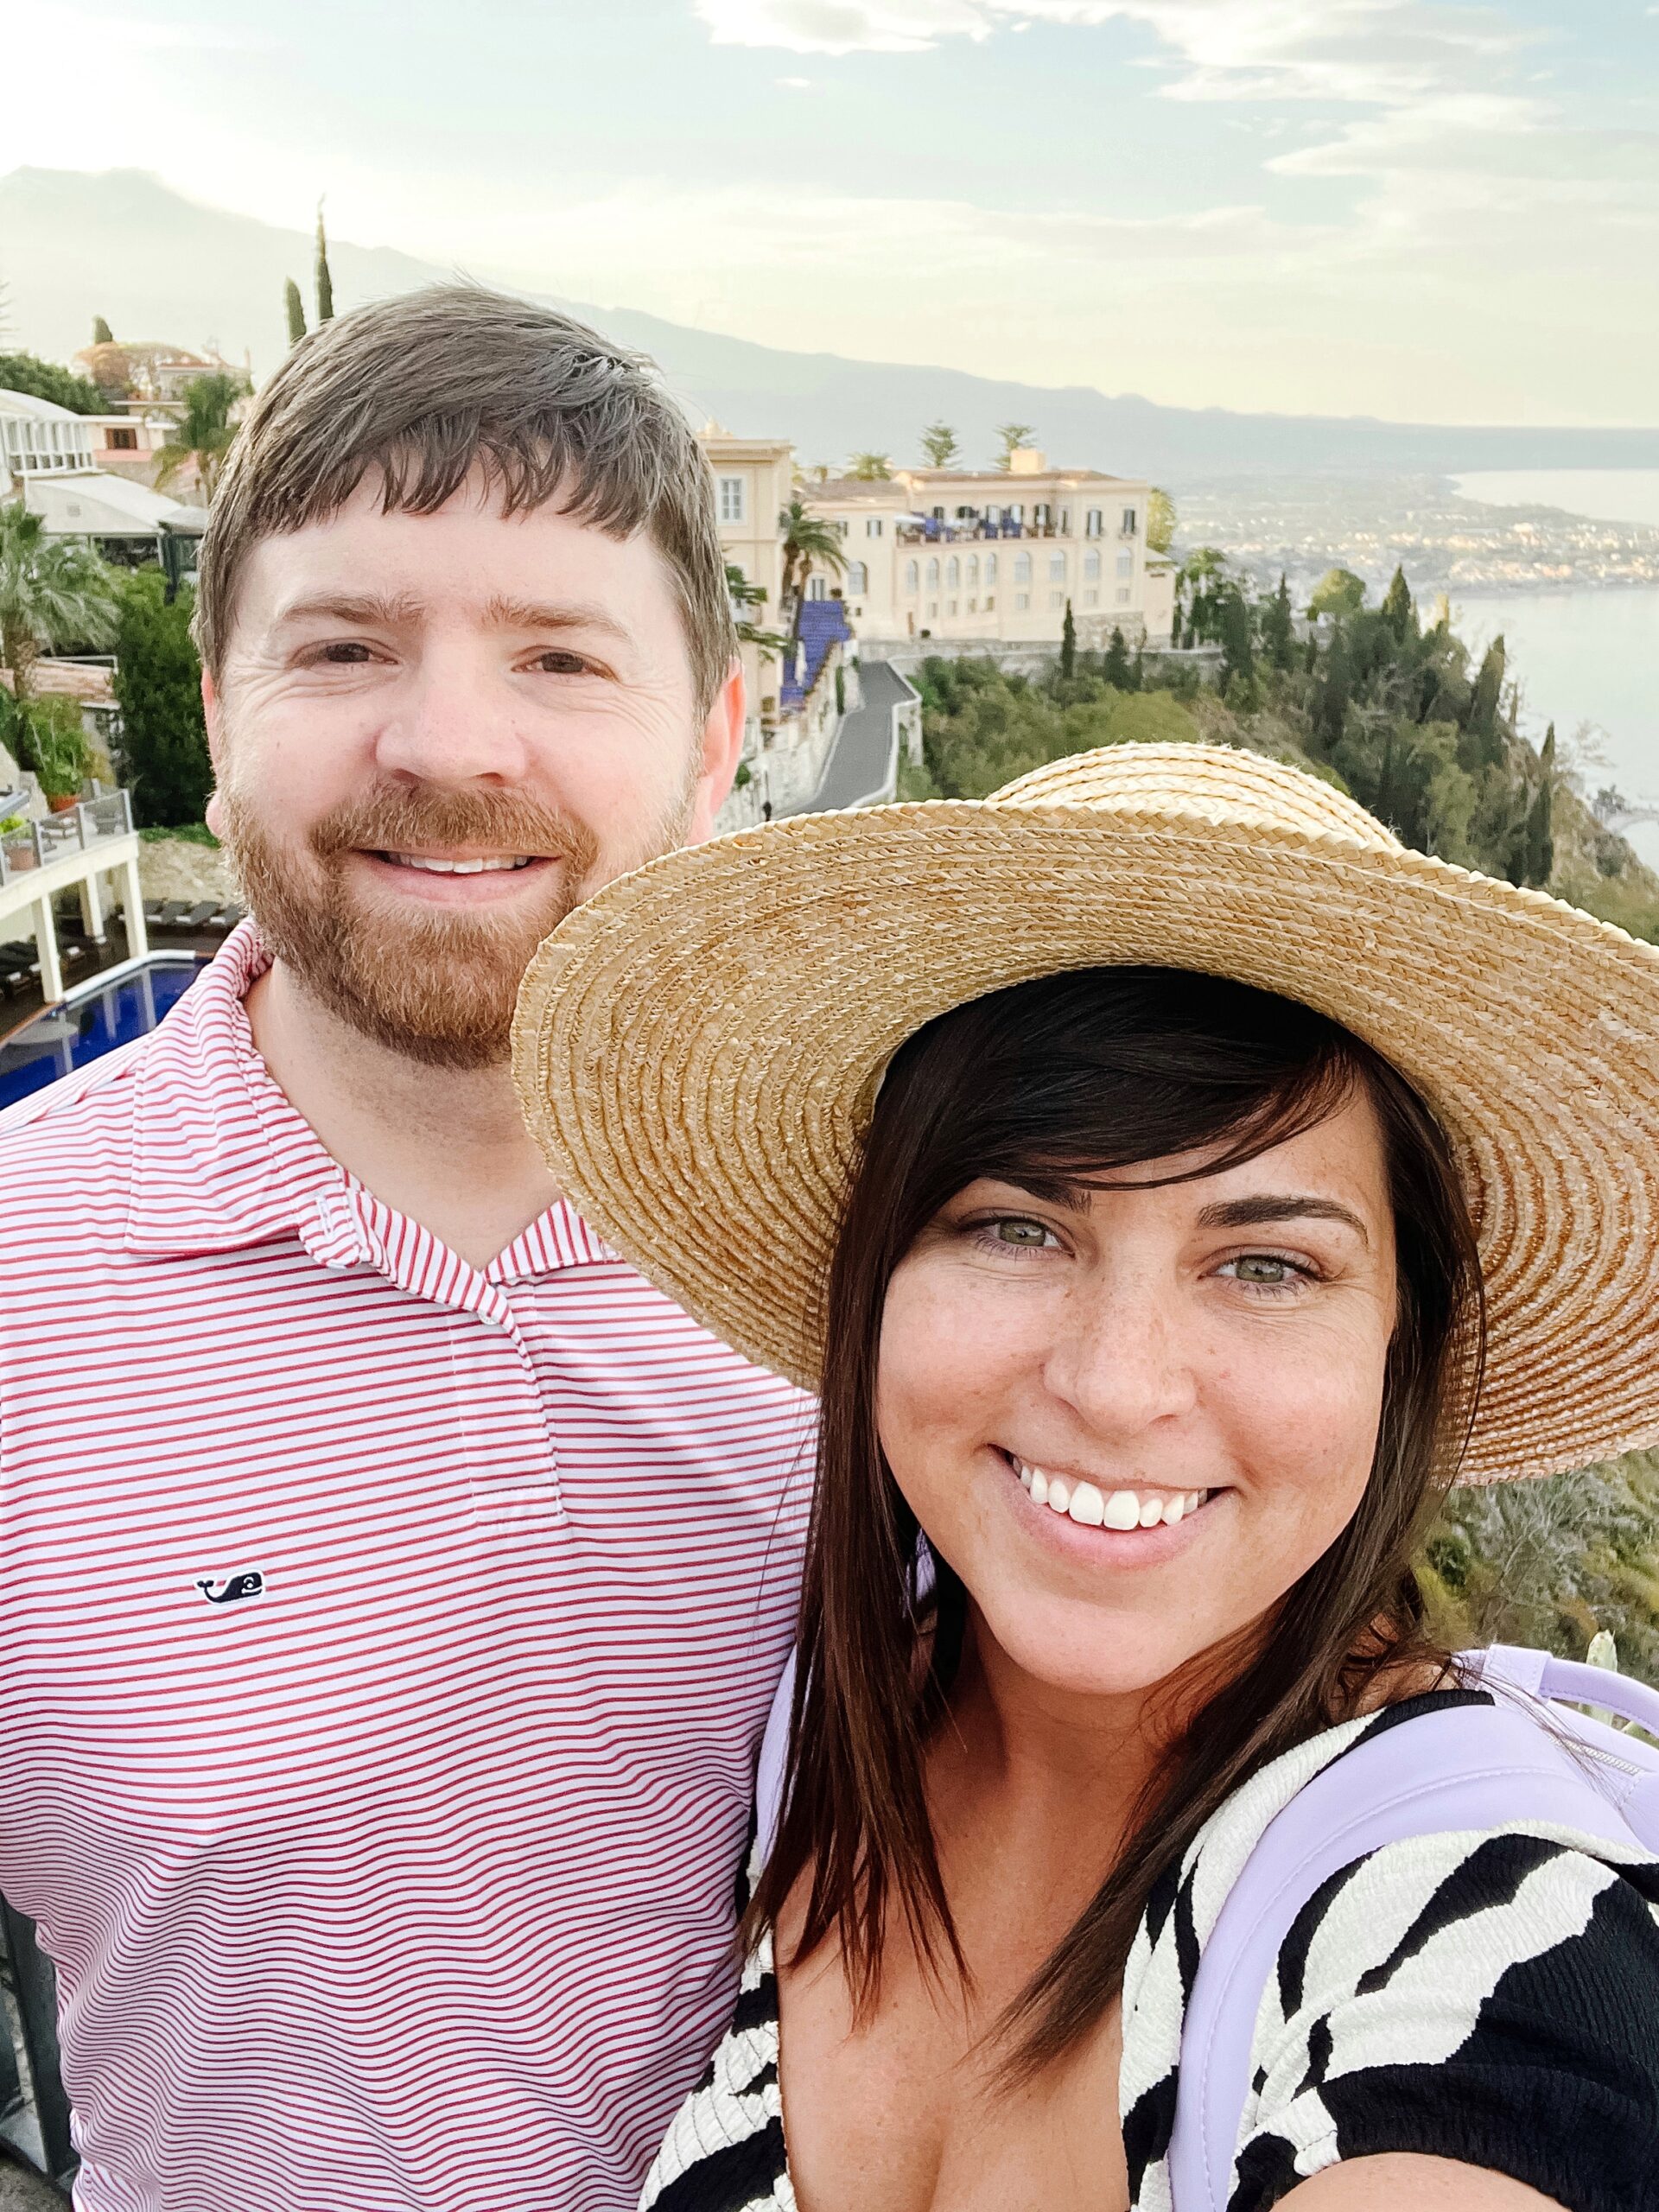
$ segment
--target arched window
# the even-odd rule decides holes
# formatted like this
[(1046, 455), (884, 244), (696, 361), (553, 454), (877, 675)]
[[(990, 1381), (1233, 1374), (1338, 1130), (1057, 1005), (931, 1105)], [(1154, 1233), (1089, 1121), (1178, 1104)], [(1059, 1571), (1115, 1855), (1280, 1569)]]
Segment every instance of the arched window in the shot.
[(1094, 548), (1086, 553), (1084, 563), (1083, 572), (1085, 579), (1097, 579), (1101, 572), (1101, 561), (1099, 550)]
[(1028, 553), (1022, 552), (1016, 556), (1014, 569), (1014, 579), (1017, 583), (1029, 583), (1032, 575), (1032, 559)]
[(912, 559), (906, 562), (905, 575), (905, 588), (908, 594), (916, 594), (919, 588), (919, 572), (918, 561)]
[(868, 588), (868, 568), (866, 563), (855, 562), (850, 564), (848, 573), (848, 591), (850, 595), (857, 597), (864, 595)]
[(979, 579), (979, 560), (977, 556), (969, 556), (967, 564), (967, 582), (970, 589), (976, 588)]
[(960, 563), (958, 557), (953, 556), (949, 558), (946, 569), (946, 582), (947, 588), (952, 590), (958, 588), (960, 582)]
[(930, 590), (936, 590), (939, 585), (940, 564), (936, 556), (928, 560), (926, 575), (927, 586)]
[(1063, 553), (1051, 556), (1049, 564), (1049, 575), (1052, 582), (1064, 582), (1066, 571), (1066, 560)]
[(994, 587), (996, 582), (997, 564), (997, 556), (994, 552), (985, 556), (984, 581), (987, 587)]

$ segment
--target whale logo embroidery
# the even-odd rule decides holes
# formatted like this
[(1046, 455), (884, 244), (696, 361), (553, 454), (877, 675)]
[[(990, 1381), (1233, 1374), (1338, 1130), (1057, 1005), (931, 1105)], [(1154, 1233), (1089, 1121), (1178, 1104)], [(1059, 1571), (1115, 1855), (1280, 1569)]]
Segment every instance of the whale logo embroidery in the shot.
[(215, 1587), (218, 1578), (209, 1576), (197, 1579), (194, 1586), (211, 1604), (222, 1605), (259, 1595), (265, 1587), (264, 1577), (260, 1571), (247, 1571), (225, 1578), (223, 1588)]

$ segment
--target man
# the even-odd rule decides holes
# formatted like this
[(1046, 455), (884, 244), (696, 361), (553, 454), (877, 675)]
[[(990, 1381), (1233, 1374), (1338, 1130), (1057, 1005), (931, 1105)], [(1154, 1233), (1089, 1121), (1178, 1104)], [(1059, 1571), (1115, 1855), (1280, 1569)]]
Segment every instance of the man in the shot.
[(744, 702), (707, 468), (685, 423), (640, 364), (569, 319), (460, 287), (385, 302), (326, 327), (288, 357), (246, 422), (209, 524), (197, 617), (220, 830), (243, 875), (253, 916), (154, 1038), (42, 1094), (0, 1123), (0, 1886), (54, 1957), (86, 2212), (604, 2212), (631, 2205), (665, 2120), (702, 2067), (731, 2000), (733, 1889), (748, 1818), (753, 1752), (791, 1637), (809, 1473), (804, 1402), (717, 1344), (600, 1245), (556, 1192), (516, 1112), (506, 1057), (516, 985), (535, 944), (591, 888), (681, 841), (706, 836), (735, 768)]

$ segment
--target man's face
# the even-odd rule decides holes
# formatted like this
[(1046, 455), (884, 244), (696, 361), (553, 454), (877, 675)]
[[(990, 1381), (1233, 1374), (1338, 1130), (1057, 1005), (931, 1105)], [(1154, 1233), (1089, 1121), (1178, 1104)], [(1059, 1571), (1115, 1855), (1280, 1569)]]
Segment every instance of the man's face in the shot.
[(707, 719), (698, 718), (684, 627), (664, 558), (645, 537), (617, 541), (548, 505), (509, 518), (478, 479), (434, 515), (383, 514), (376, 478), (328, 520), (258, 543), (246, 563), (219, 682), (203, 684), (218, 788), (208, 818), (230, 844), (262, 935), (310, 994), (353, 1028), (432, 1065), (478, 1068), (505, 1060), (515, 992), (540, 939), (598, 887), (672, 846), (707, 836), (735, 766), (743, 720), (742, 679), (734, 672)]

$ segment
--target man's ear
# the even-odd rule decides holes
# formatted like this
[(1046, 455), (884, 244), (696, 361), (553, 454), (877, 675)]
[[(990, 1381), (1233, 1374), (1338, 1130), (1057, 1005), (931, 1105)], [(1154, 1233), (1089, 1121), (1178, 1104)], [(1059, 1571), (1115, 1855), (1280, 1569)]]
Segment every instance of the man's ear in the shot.
[(702, 735), (702, 772), (697, 782), (686, 842), (702, 842), (713, 834), (715, 819), (731, 788), (742, 751), (747, 711), (747, 689), (741, 660), (734, 657), (706, 721)]
[(223, 810), (219, 787), (223, 781), (223, 760), (224, 737), (222, 709), (218, 688), (211, 673), (204, 667), (201, 677), (201, 695), (210, 758), (214, 770), (215, 787), (203, 810), (207, 826), (217, 837), (223, 838)]

